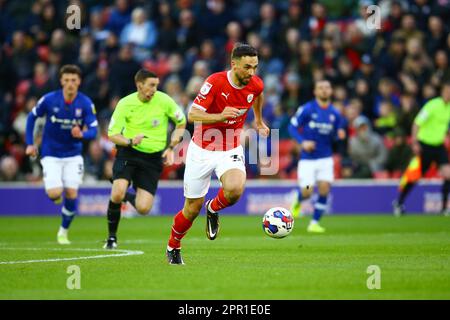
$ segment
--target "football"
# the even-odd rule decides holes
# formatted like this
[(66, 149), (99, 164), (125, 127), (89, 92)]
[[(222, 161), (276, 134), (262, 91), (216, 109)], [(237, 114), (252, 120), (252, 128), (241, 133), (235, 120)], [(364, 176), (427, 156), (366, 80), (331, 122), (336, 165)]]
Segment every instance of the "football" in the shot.
[(280, 207), (275, 207), (268, 210), (264, 215), (262, 223), (263, 229), (265, 233), (269, 236), (273, 238), (283, 238), (287, 236), (292, 232), (294, 225), (294, 220), (292, 215), (290, 211), (284, 208)]

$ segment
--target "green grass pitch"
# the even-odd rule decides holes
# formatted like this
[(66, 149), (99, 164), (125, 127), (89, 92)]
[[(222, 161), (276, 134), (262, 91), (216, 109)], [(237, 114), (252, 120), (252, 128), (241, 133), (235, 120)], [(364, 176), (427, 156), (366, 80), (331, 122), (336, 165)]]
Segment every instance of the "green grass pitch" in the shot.
[[(119, 250), (144, 251), (139, 255), (103, 257), (117, 252), (102, 250), (102, 241), (106, 235), (106, 217), (76, 217), (70, 232), (71, 246), (58, 246), (55, 240), (60, 217), (0, 217), (0, 299), (299, 299), (450, 299), (450, 218), (438, 216), (408, 216), (396, 218), (389, 216), (325, 216), (322, 222), (328, 232), (321, 235), (306, 234), (306, 228), (309, 218), (296, 219), (293, 233), (285, 239), (272, 239), (263, 234), (260, 217), (248, 216), (221, 216), (221, 232), (216, 240), (208, 241), (204, 232), (205, 217), (201, 215), (183, 241), (184, 266), (167, 265), (164, 252), (173, 217), (141, 217), (122, 220), (119, 230)], [(366, 273), (369, 265), (379, 265), (381, 289), (368, 290), (367, 281), (372, 274)], [(71, 274), (66, 271), (71, 264), (80, 267), (80, 289), (67, 289), (67, 281)], [(94, 259), (59, 260), (89, 256), (102, 256)], [(44, 260), (55, 259), (55, 261), (16, 263), (10, 262)]]

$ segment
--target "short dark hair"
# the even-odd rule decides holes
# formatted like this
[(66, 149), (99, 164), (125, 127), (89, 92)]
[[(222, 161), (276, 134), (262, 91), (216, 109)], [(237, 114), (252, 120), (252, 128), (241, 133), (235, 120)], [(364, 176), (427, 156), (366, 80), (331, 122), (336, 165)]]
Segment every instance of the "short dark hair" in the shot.
[(82, 74), (81, 69), (76, 65), (72, 64), (68, 64), (63, 66), (62, 66), (59, 73), (60, 79), (63, 75), (64, 74), (77, 74), (80, 78), (81, 80)]
[(139, 82), (146, 82), (144, 81), (148, 78), (158, 78), (158, 76), (154, 73), (145, 69), (140, 69), (135, 75), (134, 79), (136, 83)]
[(316, 80), (314, 83), (314, 89), (316, 89), (318, 84), (324, 82), (328, 82), (332, 88), (332, 84), (330, 80), (326, 78), (324, 78), (322, 79)]
[(257, 50), (253, 47), (247, 44), (239, 43), (237, 43), (232, 50), (231, 59), (240, 59), (241, 57), (248, 56), (252, 56), (250, 57), (256, 56), (258, 55)]

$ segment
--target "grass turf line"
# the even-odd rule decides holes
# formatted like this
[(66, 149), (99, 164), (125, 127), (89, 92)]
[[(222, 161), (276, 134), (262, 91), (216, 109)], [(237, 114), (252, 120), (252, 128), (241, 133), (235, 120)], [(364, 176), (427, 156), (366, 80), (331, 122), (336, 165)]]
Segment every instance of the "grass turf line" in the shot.
[[(184, 240), (182, 251), (186, 266), (167, 266), (164, 253), (173, 217), (147, 217), (122, 220), (119, 229), (119, 249), (144, 251), (143, 255), (84, 260), (5, 265), (0, 265), (0, 299), (450, 299), (450, 218), (437, 216), (407, 216), (400, 218), (376, 216), (324, 216), (323, 223), (328, 232), (321, 235), (309, 234), (305, 231), (309, 218), (296, 219), (293, 233), (285, 239), (272, 239), (263, 234), (260, 216), (222, 216), (220, 236), (214, 241), (207, 240), (205, 233), (205, 216), (199, 217)], [(103, 254), (99, 252), (51, 251), (44, 248), (65, 248), (56, 244), (56, 235), (60, 217), (1, 217), (0, 222), (0, 261), (47, 259)], [(106, 236), (107, 225), (105, 217), (76, 217), (70, 232), (71, 245), (66, 248), (86, 248), (100, 249)], [(366, 283), (370, 274), (366, 273), (368, 265), (378, 265), (381, 270), (381, 290), (368, 290)], [(69, 290), (66, 286), (69, 265), (79, 265), (81, 272), (81, 290)], [(31, 247), (44, 249), (33, 251), (19, 250)]]

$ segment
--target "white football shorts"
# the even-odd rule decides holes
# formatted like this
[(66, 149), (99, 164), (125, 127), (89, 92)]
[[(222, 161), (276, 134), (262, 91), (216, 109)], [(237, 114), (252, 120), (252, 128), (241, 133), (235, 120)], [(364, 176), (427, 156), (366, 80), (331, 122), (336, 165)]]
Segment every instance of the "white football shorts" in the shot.
[(308, 159), (300, 160), (298, 163), (298, 181), (301, 188), (304, 188), (308, 186), (313, 187), (319, 181), (330, 182), (330, 183), (334, 181), (334, 162), (332, 157), (328, 157), (326, 158), (316, 159), (312, 160)]
[(43, 178), (46, 190), (56, 188), (61, 188), (61, 187), (73, 189), (77, 189), (82, 182), (84, 170), (84, 164), (82, 155), (77, 156), (62, 158), (47, 156), (41, 159), (41, 163), (43, 167)]
[(227, 171), (231, 169), (239, 169), (245, 173), (245, 160), (243, 148), (242, 146), (226, 151), (212, 151), (203, 149), (191, 140), (187, 151), (184, 178), (184, 196), (189, 199), (201, 198), (205, 196), (210, 188), (211, 176), (214, 171), (220, 182), (220, 177)]

